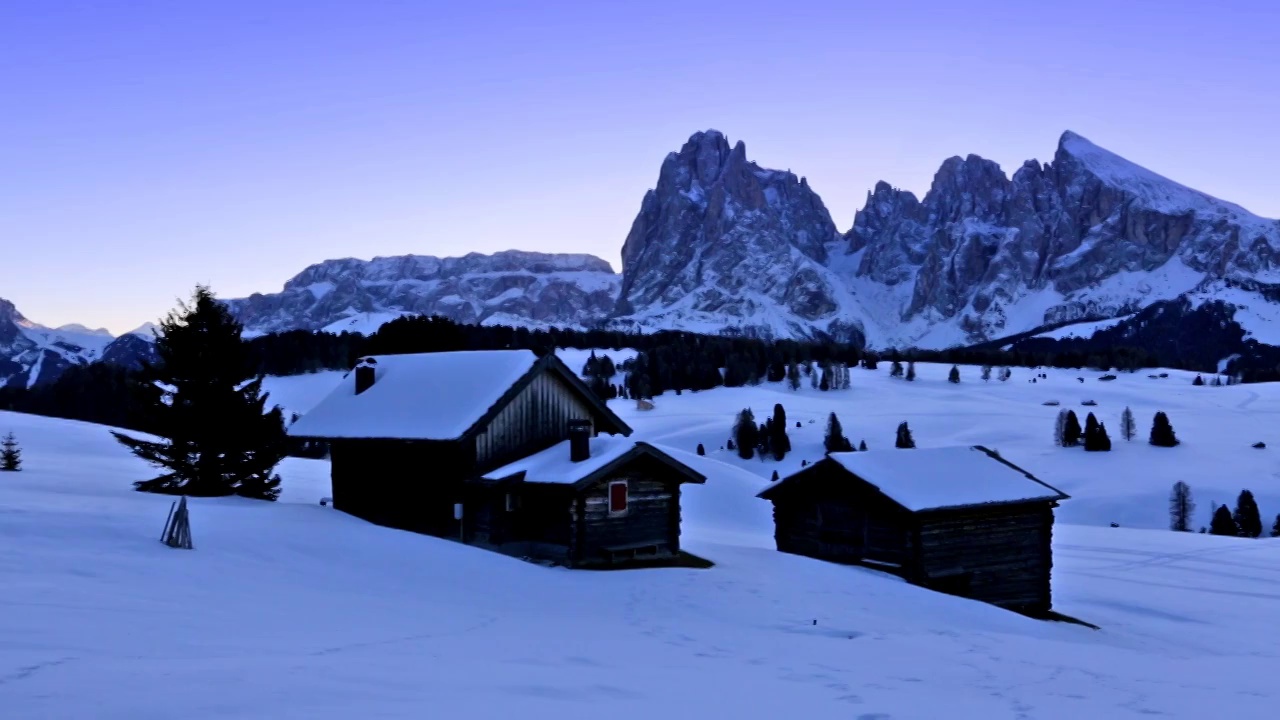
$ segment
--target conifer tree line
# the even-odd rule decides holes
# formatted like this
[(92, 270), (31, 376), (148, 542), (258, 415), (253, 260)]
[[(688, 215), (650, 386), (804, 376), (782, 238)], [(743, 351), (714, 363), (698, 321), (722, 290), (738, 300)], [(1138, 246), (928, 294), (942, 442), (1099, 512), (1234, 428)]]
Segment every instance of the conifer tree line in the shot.
[[(859, 367), (875, 371), (881, 359), (895, 364), (891, 374), (913, 382), (916, 362), (1004, 367), (995, 374), (999, 380), (1008, 380), (1011, 367), (1113, 367), (1125, 370), (1156, 366), (1179, 367), (1175, 357), (1165, 361), (1119, 345), (1094, 348), (1084, 354), (1069, 344), (1042, 346), (1059, 349), (1023, 349), (1025, 343), (1015, 343), (1012, 352), (989, 346), (931, 351), (917, 350), (874, 352), (850, 344), (822, 341), (774, 340), (729, 334), (713, 336), (674, 331), (640, 334), (611, 330), (538, 329), (466, 325), (435, 316), (407, 316), (385, 324), (372, 336), (297, 330), (264, 335), (244, 341), (254, 374), (290, 375), (328, 370), (349, 370), (357, 359), (366, 355), (489, 349), (530, 349), (542, 354), (556, 348), (633, 348), (640, 351), (623, 383), (621, 371), (608, 383), (597, 383), (597, 390), (610, 396), (651, 397), (675, 390), (697, 390), (783, 380), (796, 390), (808, 383), (820, 389), (825, 375), (827, 389), (847, 388), (848, 370)], [(69, 368), (54, 381), (27, 388), (19, 384), (0, 388), (0, 409), (89, 421), (153, 433), (148, 413), (138, 411), (138, 367), (95, 363)]]
[[(1238, 537), (1257, 538), (1263, 536), (1264, 528), (1262, 515), (1253, 493), (1246, 488), (1238, 495), (1234, 511), (1225, 505), (1216, 506), (1211, 513), (1211, 520), (1207, 529), (1208, 534)], [(1174, 484), (1170, 497), (1170, 526), (1173, 531), (1190, 532), (1192, 528), (1192, 519), (1196, 506), (1190, 486), (1180, 480)], [(1269, 531), (1270, 537), (1280, 537), (1280, 514), (1277, 514)], [(1202, 527), (1199, 532), (1204, 533), (1206, 529)]]

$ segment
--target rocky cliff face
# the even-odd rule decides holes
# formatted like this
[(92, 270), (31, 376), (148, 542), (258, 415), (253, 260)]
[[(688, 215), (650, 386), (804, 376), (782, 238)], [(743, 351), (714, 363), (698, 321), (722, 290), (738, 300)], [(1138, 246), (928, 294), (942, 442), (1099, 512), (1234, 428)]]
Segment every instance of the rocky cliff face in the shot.
[(617, 296), (619, 279), (607, 262), (589, 255), (562, 255), (509, 251), (491, 255), (471, 254), (456, 259), (424, 256), (379, 257), (369, 261), (351, 259), (331, 260), (311, 266), (285, 284), (283, 291), (227, 301), (248, 333), (259, 334), (292, 329), (373, 331), (382, 322), (404, 314), (439, 315), (463, 323), (541, 326), (584, 326), (610, 313)]
[(1280, 222), (1261, 219), (1234, 205), (1210, 197), (1148, 171), (1069, 132), (1062, 136), (1052, 163), (1027, 162), (1009, 179), (995, 163), (975, 156), (946, 160), (923, 200), (880, 183), (846, 235), (856, 277), (885, 285), (910, 284), (911, 291), (895, 309), (904, 325), (919, 317), (930, 317), (930, 324), (953, 323), (970, 342), (1022, 331), (1041, 324), (1130, 313), (1159, 300), (1170, 299), (1215, 279), (1255, 275), (1275, 270), (1280, 249)]
[(789, 336), (809, 334), (816, 327), (826, 328), (837, 316), (844, 290), (826, 267), (830, 245), (840, 237), (827, 210), (805, 179), (788, 172), (765, 169), (748, 160), (742, 141), (731, 147), (725, 136), (715, 130), (694, 134), (678, 153), (671, 153), (663, 162), (655, 188), (647, 193), (624, 244), (622, 282), (613, 323), (621, 326), (674, 327), (710, 330), (728, 328), (752, 334)]

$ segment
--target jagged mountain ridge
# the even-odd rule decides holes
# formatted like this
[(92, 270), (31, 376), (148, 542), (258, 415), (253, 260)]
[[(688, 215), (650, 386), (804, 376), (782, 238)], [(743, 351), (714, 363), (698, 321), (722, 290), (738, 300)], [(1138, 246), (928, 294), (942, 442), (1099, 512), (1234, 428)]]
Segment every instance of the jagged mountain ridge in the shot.
[(880, 183), (846, 236), (849, 253), (858, 254), (853, 275), (889, 286), (910, 282), (910, 294), (903, 293), (899, 316), (907, 323), (920, 316), (951, 323), (963, 332), (962, 340), (977, 341), (1030, 329), (1040, 324), (1125, 314), (1225, 278), (1263, 278), (1275, 272), (1280, 244), (1280, 222), (1259, 218), (1237, 206), (1181, 186), (1070, 133), (1063, 134), (1053, 161), (1045, 166), (1030, 160), (1008, 178), (996, 163), (974, 156), (946, 160), (923, 200)]
[(149, 353), (151, 342), (136, 331), (115, 338), (106, 330), (89, 328), (73, 324), (50, 328), (30, 321), (20, 313), (12, 302), (0, 298), (0, 386), (30, 387), (53, 381), (69, 367), (104, 360), (111, 362), (134, 361), (139, 353)]
[[(710, 320), (698, 312), (710, 299), (731, 305), (720, 325), (765, 335), (863, 336), (872, 347), (941, 347), (970, 344), (1055, 323), (1128, 314), (1157, 301), (1208, 288), (1219, 279), (1265, 278), (1276, 271), (1280, 224), (1180, 185), (1102, 149), (1073, 132), (1063, 134), (1051, 164), (1028, 161), (1010, 177), (996, 163), (974, 155), (946, 159), (923, 198), (881, 182), (870, 192), (851, 229), (836, 242), (814, 243), (811, 238), (828, 234), (829, 218), (798, 226), (779, 219), (827, 216), (818, 196), (788, 173), (760, 170), (746, 160), (742, 142), (726, 158), (727, 140), (714, 131), (696, 134), (680, 152), (666, 158), (656, 188), (647, 195), (623, 253), (623, 292), (616, 321), (635, 321), (639, 326), (704, 328)], [(756, 188), (740, 181), (745, 166), (760, 180), (784, 178), (801, 187), (789, 195), (776, 194), (761, 209)], [(691, 282), (705, 253), (724, 260), (710, 282)], [(810, 292), (802, 304), (778, 289), (789, 275)], [(708, 182), (721, 193), (700, 204), (693, 203)], [(742, 261), (745, 246), (749, 257), (775, 259), (767, 269)], [(757, 212), (744, 220), (733, 209), (744, 206)]]
[(250, 335), (296, 329), (341, 331), (347, 329), (370, 331), (380, 323), (404, 314), (439, 315), (463, 323), (580, 327), (608, 315), (616, 301), (620, 279), (606, 261), (589, 255), (508, 251), (487, 255), (473, 253), (456, 259), (413, 255), (360, 260), (352, 258), (331, 260), (312, 265), (286, 283), (282, 291), (226, 301)]

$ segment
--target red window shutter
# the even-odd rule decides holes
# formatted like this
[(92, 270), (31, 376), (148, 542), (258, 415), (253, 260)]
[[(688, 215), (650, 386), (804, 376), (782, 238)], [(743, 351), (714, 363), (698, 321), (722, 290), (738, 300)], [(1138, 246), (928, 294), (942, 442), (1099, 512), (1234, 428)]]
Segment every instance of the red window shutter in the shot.
[(619, 513), (626, 512), (628, 505), (628, 488), (626, 482), (617, 482), (609, 484), (609, 509), (610, 513)]

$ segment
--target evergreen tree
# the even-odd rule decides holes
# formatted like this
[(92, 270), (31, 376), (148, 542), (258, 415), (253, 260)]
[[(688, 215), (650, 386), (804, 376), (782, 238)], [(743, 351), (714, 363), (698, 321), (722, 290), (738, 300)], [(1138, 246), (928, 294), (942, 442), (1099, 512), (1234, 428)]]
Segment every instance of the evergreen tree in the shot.
[(960, 383), (960, 375), (959, 371), (958, 366), (953, 364), (953, 365), (949, 372), (948, 379), (949, 383)]
[(779, 461), (783, 460), (787, 452), (791, 451), (791, 445), (787, 431), (787, 422), (785, 410), (781, 404), (775, 404), (772, 420), (770, 446), (775, 459)]
[(780, 479), (780, 477), (778, 472), (775, 468), (771, 476), (771, 481), (776, 482)]
[(1270, 532), (1270, 537), (1280, 537), (1280, 514), (1277, 514), (1272, 528)]
[(818, 387), (823, 391), (828, 391), (831, 387), (831, 369), (829, 365), (824, 363), (822, 367), (821, 376)]
[(772, 454), (771, 442), (772, 438), (772, 420), (770, 419), (760, 425), (757, 429), (757, 448), (760, 459), (764, 460), (768, 455)]
[(740, 459), (751, 459), (758, 442), (758, 432), (753, 413), (750, 408), (744, 408), (739, 414), (735, 423), (733, 437)]
[(1065, 434), (1067, 423), (1068, 414), (1069, 410), (1064, 408), (1060, 410), (1056, 418), (1053, 437), (1055, 446), (1065, 446)]
[(899, 360), (895, 359), (892, 363), (891, 372), (891, 377), (902, 377), (904, 373), (904, 368)]
[(1012, 376), (1012, 370), (1006, 367), (1003, 370), (1000, 377), (1000, 381), (1005, 381), (1009, 380)]
[(1099, 423), (1099, 425), (1096, 436), (1096, 451), (1110, 451), (1112, 448), (1112, 444), (1105, 426), (1105, 423)]
[(1205, 383), (1201, 375), (1197, 374), (1192, 383), (1194, 387), (1195, 386), (1203, 386)]
[(1120, 422), (1121, 426), (1121, 433), (1123, 438), (1127, 441), (1131, 441), (1136, 434), (1136, 425), (1133, 414), (1129, 407), (1126, 407), (1122, 413)]
[(1244, 537), (1256, 538), (1262, 535), (1263, 527), (1259, 509), (1252, 492), (1246, 489), (1239, 494), (1233, 515), (1233, 519), (1239, 529), (1240, 535)]
[(700, 456), (705, 456), (706, 452), (703, 443), (698, 443), (696, 450), (696, 454)]
[(827, 453), (840, 452), (846, 452), (851, 451), (852, 447), (849, 441), (845, 436), (840, 422), (836, 414), (833, 411), (829, 416), (826, 432), (824, 439), (824, 447)]
[(1104, 424), (1098, 422), (1093, 413), (1089, 413), (1086, 420), (1084, 435), (1084, 449), (1087, 451), (1109, 451), (1111, 448), (1111, 443)]
[(1239, 528), (1230, 510), (1224, 505), (1218, 506), (1213, 514), (1209, 530), (1209, 534), (1228, 536), (1239, 536), (1240, 532)]
[(867, 450), (867, 446), (865, 442), (865, 438), (864, 440), (861, 440), (858, 449), (858, 451), (865, 451)]
[(9, 431), (0, 442), (0, 471), (19, 471), (21, 468), (21, 450), (13, 432)]
[(895, 443), (895, 447), (901, 449), (914, 449), (916, 446), (907, 422), (903, 421), (897, 428), (897, 435)]
[(989, 381), (991, 377), (992, 366), (988, 365), (983, 365), (981, 373), (981, 379), (984, 381)]
[(788, 366), (787, 375), (787, 380), (789, 388), (794, 391), (800, 389), (801, 380), (801, 376), (799, 368), (797, 364), (793, 362)]
[(278, 406), (265, 411), (267, 395), (261, 391), (262, 376), (255, 377), (252, 360), (241, 337), (242, 327), (207, 287), (198, 285), (190, 305), (183, 303), (163, 321), (154, 344), (158, 363), (145, 365), (141, 373), (147, 382), (165, 389), (144, 409), (162, 437), (159, 441), (149, 441), (114, 432), (115, 438), (142, 459), (164, 471), (158, 477), (134, 483), (139, 491), (198, 496), (238, 495), (275, 501), (279, 494), (279, 477), (272, 472), (285, 453), (287, 444), (282, 413)]
[(1151, 430), (1149, 444), (1162, 447), (1173, 447), (1179, 444), (1179, 440), (1177, 438), (1166, 414), (1163, 411), (1155, 413)]
[(1067, 410), (1066, 421), (1063, 434), (1063, 447), (1073, 447), (1078, 445), (1081, 439), (1082, 431), (1077, 417), (1073, 410)]
[(1179, 481), (1174, 484), (1170, 499), (1170, 521), (1172, 530), (1185, 532), (1190, 531), (1190, 525), (1195, 506), (1190, 487), (1184, 482)]
[(913, 360), (909, 361), (905, 378), (908, 381), (914, 381), (916, 378), (916, 374), (914, 362)]
[(813, 389), (819, 389), (820, 385), (819, 378), (819, 372), (811, 366), (809, 366), (810, 368), (809, 376), (810, 380), (810, 387)]

